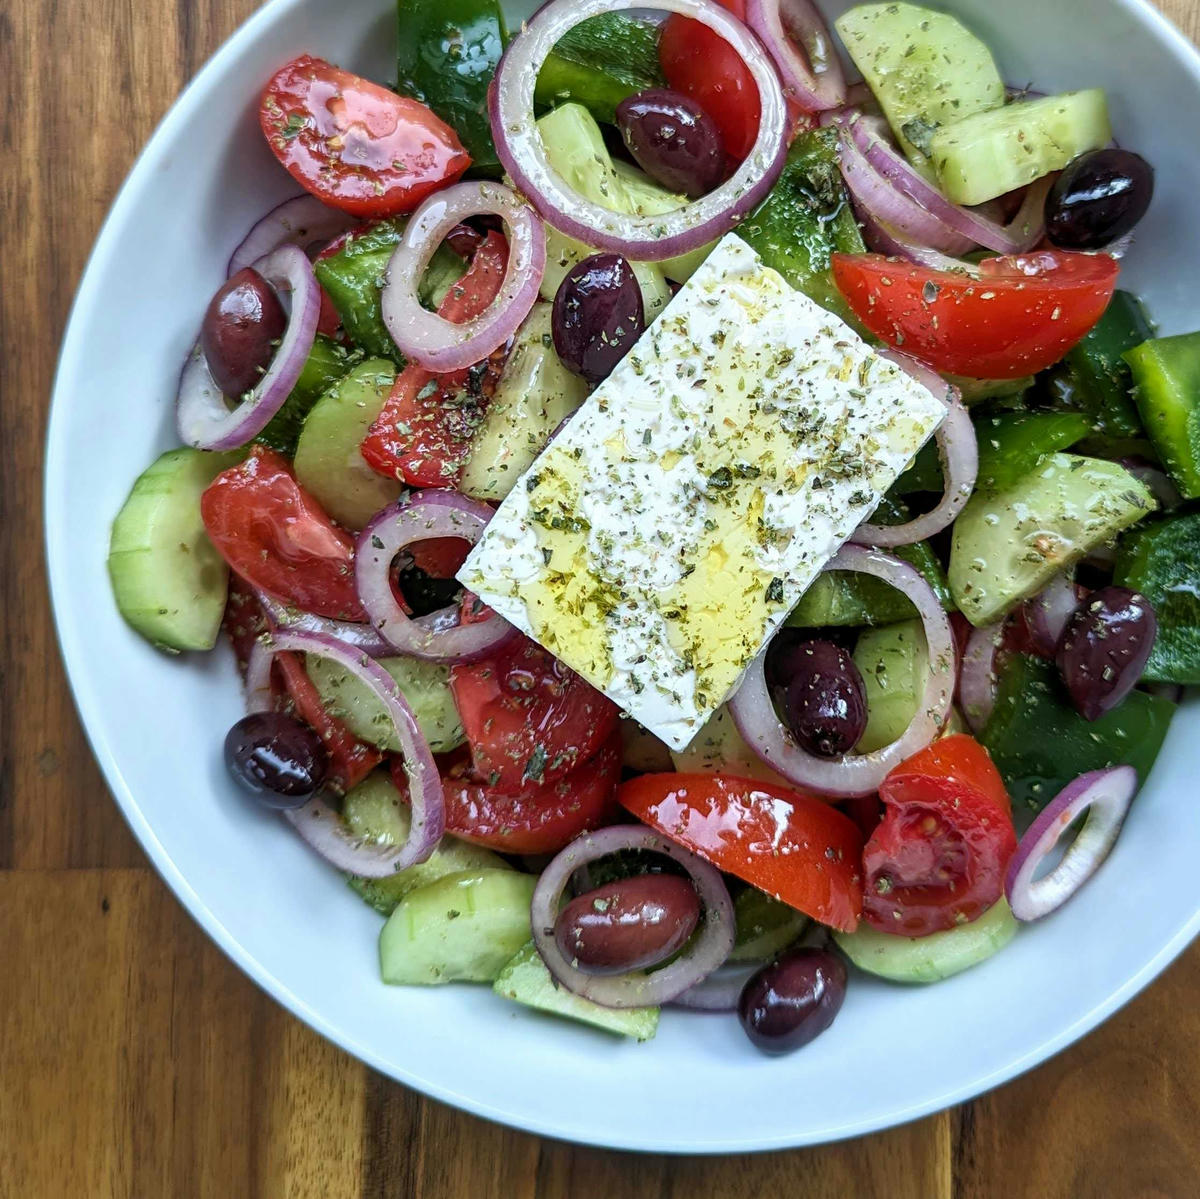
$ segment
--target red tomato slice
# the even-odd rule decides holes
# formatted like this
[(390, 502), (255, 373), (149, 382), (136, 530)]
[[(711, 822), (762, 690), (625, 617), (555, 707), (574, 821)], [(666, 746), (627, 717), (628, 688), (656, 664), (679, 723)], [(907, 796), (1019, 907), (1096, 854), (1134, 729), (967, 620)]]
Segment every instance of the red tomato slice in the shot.
[(1113, 295), (1120, 265), (1109, 256), (1048, 249), (1021, 256), (986, 258), (980, 265), (981, 278), (930, 269), (875, 254), (832, 255), (833, 277), (856, 315), (872, 333), (940, 371), (980, 378), (1007, 379), (1034, 374), (1054, 364), (1096, 324)]
[[(761, 106), (758, 90), (752, 75), (742, 59), (729, 43), (702, 23), (679, 15), (671, 15), (664, 24), (659, 43), (659, 58), (665, 77), (672, 88), (689, 96), (699, 104), (718, 126), (727, 156), (734, 163), (740, 163), (750, 151), (758, 134)], [(721, 5), (739, 19), (745, 21), (746, 0), (717, 0)]]
[[(546, 785), (528, 785), (513, 793), (482, 784), (453, 769), (443, 777), (447, 831), (462, 839), (506, 853), (525, 854), (556, 853), (581, 833), (599, 827), (611, 818), (616, 810), (615, 795), (620, 776), (620, 745), (612, 737), (600, 751), (570, 773)], [(406, 783), (402, 764), (394, 760), (391, 768), (397, 788), (404, 792)]]
[(612, 702), (534, 642), (521, 637), (488, 660), (451, 667), (450, 683), (470, 748), (475, 776), (505, 791), (520, 791), (531, 782), (546, 784), (563, 777), (596, 753), (617, 726), (618, 710)]
[[(363, 441), (360, 452), (368, 465), (378, 473), (416, 487), (450, 487), (456, 483), (503, 365), (506, 347), (477, 367), (438, 376), (413, 363), (399, 374), (388, 399)], [(467, 272), (450, 290), (437, 311), (445, 319), (459, 324), (484, 312), (497, 296), (507, 267), (508, 246), (501, 234), (491, 230), (476, 251)]]
[(733, 874), (821, 922), (847, 932), (856, 927), (864, 900), (860, 868), (862, 837), (853, 821), (830, 805), (779, 785), (723, 775), (665, 773), (643, 775), (623, 783), (616, 794), (619, 802), (642, 821), (727, 872)]
[(376, 748), (358, 740), (345, 724), (327, 711), (301, 660), (295, 653), (276, 653), (274, 660), (282, 673), (295, 714), (318, 733), (329, 755), (328, 785), (341, 794), (356, 786), (381, 762), (383, 756)]
[(264, 446), (255, 446), (246, 460), (218, 475), (201, 497), (201, 515), (209, 537), (235, 573), (251, 584), (306, 612), (338, 619), (364, 622), (367, 618), (356, 593), (353, 570), (353, 541), (347, 533), (335, 525), (312, 497), (299, 486), (285, 458)]
[(1007, 790), (987, 751), (971, 737), (961, 733), (936, 741), (891, 772), (880, 789), (886, 815), (863, 849), (864, 886), (863, 919), (881, 931), (917, 938), (975, 920), (1002, 896), (1005, 871), (1017, 845)]
[(281, 163), (304, 188), (329, 205), (362, 217), (380, 217), (412, 211), (427, 195), (462, 176), (471, 161), (454, 131), (422, 104), (309, 55), (302, 55), (283, 67), (266, 86), (260, 109), (260, 124), (268, 144)]

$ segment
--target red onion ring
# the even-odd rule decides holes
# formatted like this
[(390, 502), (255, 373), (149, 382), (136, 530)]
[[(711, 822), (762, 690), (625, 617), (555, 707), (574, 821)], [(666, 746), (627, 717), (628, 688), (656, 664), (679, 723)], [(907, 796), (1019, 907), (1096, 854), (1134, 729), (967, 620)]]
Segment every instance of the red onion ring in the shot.
[(362, 653), (322, 634), (284, 630), (262, 637), (253, 649), (245, 678), (249, 711), (270, 710), (270, 664), (275, 652), (304, 653), (333, 661), (355, 676), (385, 707), (396, 731), (408, 779), (412, 819), (409, 836), (402, 846), (384, 846), (352, 837), (338, 813), (319, 795), (302, 807), (282, 813), (316, 852), (335, 867), (361, 877), (382, 878), (428, 859), (444, 833), (444, 796), (441, 780), (431, 752), (401, 691), (383, 668)]
[(812, 113), (840, 107), (847, 102), (847, 88), (844, 73), (828, 26), (812, 0), (749, 0), (746, 11), (746, 23), (759, 37), (774, 61), (784, 82), (784, 94)]
[(653, 8), (698, 20), (732, 46), (752, 74), (759, 91), (761, 114), (757, 137), (748, 155), (730, 178), (708, 195), (665, 213), (638, 217), (614, 212), (579, 195), (553, 170), (533, 118), (534, 87), (542, 66), (560, 38), (584, 20), (602, 13), (646, 8), (645, 0), (551, 0), (532, 17), (509, 45), (499, 63), (489, 97), (489, 114), (498, 156), (516, 186), (554, 228), (593, 247), (618, 253), (633, 261), (666, 259), (691, 251), (725, 234), (753, 209), (766, 194), (783, 168), (789, 124), (786, 102), (775, 68), (765, 50), (743, 23), (711, 0), (651, 0)]
[(965, 719), (972, 732), (979, 733), (988, 721), (995, 705), (997, 681), (995, 659), (1002, 640), (1005, 622), (1001, 621), (990, 625), (972, 629), (963, 655), (959, 673), (959, 702)]
[(933, 270), (960, 273), (976, 278), (981, 277), (977, 266), (965, 260), (950, 256), (938, 250), (917, 243), (906, 238), (877, 219), (862, 205), (855, 204), (855, 211), (862, 227), (864, 240), (873, 251), (920, 265)]
[[(536, 301), (546, 262), (545, 229), (538, 215), (509, 188), (496, 182), (475, 181), (458, 183), (429, 196), (413, 213), (389, 262), (381, 298), (383, 319), (398, 348), (410, 359), (436, 373), (452, 372), (483, 360), (516, 332)], [(449, 232), (468, 218), (488, 214), (502, 218), (509, 238), (508, 264), (498, 295), (484, 312), (460, 325), (425, 309), (418, 300), (417, 287), (436, 249)]]
[(177, 428), (183, 443), (205, 450), (227, 450), (246, 444), (261, 431), (282, 406), (295, 385), (314, 343), (321, 306), (321, 293), (309, 260), (299, 248), (286, 244), (255, 263), (255, 268), (276, 291), (292, 296), (287, 326), (270, 365), (256, 387), (232, 409), (213, 379), (198, 342), (189, 355), (181, 375), (177, 400)]
[[(608, 1008), (625, 1008), (652, 1006), (672, 1001), (716, 970), (726, 959), (735, 941), (735, 921), (732, 903), (719, 870), (696, 855), (643, 825), (619, 825), (584, 834), (565, 847), (547, 866), (534, 889), (531, 907), (531, 923), (535, 946), (553, 977), (571, 992)], [(557, 947), (554, 932), (561, 898), (571, 878), (581, 865), (629, 848), (661, 853), (685, 868), (705, 909), (698, 937), (691, 941), (670, 964), (648, 973), (637, 972), (620, 976), (592, 975), (572, 965)]]
[[(1072, 897), (1103, 862), (1114, 846), (1138, 786), (1137, 772), (1127, 764), (1086, 773), (1067, 785), (1038, 815), (1020, 841), (1006, 874), (1005, 893), (1015, 919), (1026, 922), (1036, 920), (1055, 910)], [(1051, 853), (1068, 827), (1086, 811), (1085, 823), (1056, 868), (1039, 880), (1034, 877), (1046, 857)]]
[(404, 612), (393, 593), (390, 576), (392, 561), (409, 544), (433, 538), (460, 538), (475, 544), (494, 513), (492, 507), (450, 491), (430, 489), (416, 492), (383, 510), (358, 535), (355, 552), (355, 576), (359, 597), (378, 634), (397, 652), (427, 660), (447, 663), (471, 661), (487, 656), (518, 633), (515, 628), (497, 614), (475, 624), (450, 623), (456, 615), (453, 606), (413, 619)]
[(748, 964), (727, 965), (692, 986), (670, 1001), (673, 1006), (708, 1012), (731, 1012), (737, 1010), (741, 993), (747, 982), (765, 965), (765, 960)]
[(357, 218), (325, 205), (314, 196), (304, 193), (281, 203), (257, 221), (231, 256), (227, 270), (228, 278), (284, 245), (294, 245), (305, 251), (314, 243), (329, 241), (360, 224)]
[(974, 489), (978, 474), (978, 447), (974, 427), (957, 388), (949, 385), (931, 370), (907, 355), (893, 351), (884, 351), (879, 355), (890, 360), (936, 395), (944, 395), (948, 406), (946, 417), (934, 434), (943, 470), (944, 491), (942, 500), (930, 511), (900, 525), (861, 524), (851, 537), (856, 544), (887, 548), (923, 541), (951, 525), (968, 501)]
[(849, 798), (873, 794), (894, 767), (933, 741), (948, 717), (953, 695), (956, 660), (954, 640), (949, 620), (927, 580), (910, 564), (873, 549), (846, 544), (823, 569), (855, 571), (875, 576), (897, 588), (915, 604), (926, 634), (930, 670), (922, 700), (907, 729), (895, 742), (871, 753), (832, 759), (817, 758), (799, 747), (777, 717), (765, 677), (766, 646), (751, 663), (742, 682), (729, 702), (729, 710), (745, 742), (762, 760), (797, 785), (826, 796)]
[(253, 588), (254, 594), (273, 628), (291, 631), (323, 634), (375, 658), (395, 656), (395, 648), (381, 636), (375, 628), (368, 624), (336, 620), (295, 609), (261, 589)]
[(1079, 598), (1075, 585), (1066, 573), (1057, 573), (1040, 593), (1026, 602), (1024, 606), (1024, 616), (1029, 633), (1037, 649), (1043, 654), (1053, 655), (1068, 620), (1078, 606)]

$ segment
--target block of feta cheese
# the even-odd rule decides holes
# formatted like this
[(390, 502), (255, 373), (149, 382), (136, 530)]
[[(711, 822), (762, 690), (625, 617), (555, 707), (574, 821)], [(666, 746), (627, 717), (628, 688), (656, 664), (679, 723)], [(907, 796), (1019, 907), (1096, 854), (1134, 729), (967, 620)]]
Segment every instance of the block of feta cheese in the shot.
[(612, 699), (671, 748), (682, 749), (735, 688), (748, 665), (832, 556), (874, 507), (946, 414), (944, 402), (872, 350), (847, 325), (795, 290), (734, 233), (725, 237), (631, 350), (515, 485), (458, 573), (458, 580)]

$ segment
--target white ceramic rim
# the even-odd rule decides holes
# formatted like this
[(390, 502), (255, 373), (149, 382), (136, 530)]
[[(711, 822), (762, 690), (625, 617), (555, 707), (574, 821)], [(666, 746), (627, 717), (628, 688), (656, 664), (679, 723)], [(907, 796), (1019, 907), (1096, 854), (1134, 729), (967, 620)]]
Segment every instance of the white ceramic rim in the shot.
[[(87, 651), (71, 637), (59, 613), (71, 584), (71, 561), (56, 548), (51, 532), (66, 520), (61, 482), (68, 464), (56, 450), (69, 402), (60, 384), (83, 356), (76, 314), (96, 302), (103, 264), (110, 256), (138, 177), (150, 171), (187, 124), (211, 83), (224, 74), (226, 63), (299, 0), (269, 0), (218, 49), (167, 111), (139, 156), (109, 210), (80, 280), (61, 348), (47, 426), (44, 471), (44, 515), (51, 605), (66, 673), (81, 721), (104, 777), (129, 826), (160, 875), (207, 934), (259, 986), (308, 1025), (370, 1067), (436, 1099), (479, 1116), (543, 1136), (562, 1139), (562, 1129), (519, 1112), (481, 1102), (438, 1081), (397, 1068), (313, 1009), (257, 961), (215, 915), (178, 869), (143, 814), (104, 735), (104, 718), (84, 701), (70, 665)], [(1200, 933), (1200, 906), (1140, 970), (1079, 1018), (995, 1070), (986, 1072), (919, 1103), (895, 1108), (886, 1115), (774, 1138), (715, 1140), (703, 1145), (657, 1141), (652, 1135), (613, 1142), (598, 1124), (595, 1134), (572, 1134), (573, 1143), (650, 1152), (717, 1154), (780, 1150), (832, 1142), (895, 1127), (969, 1100), (1034, 1067), (1094, 1029), (1154, 980)], [(1200, 50), (1148, 0), (1110, 0), (1149, 26), (1187, 64), (1200, 91)]]

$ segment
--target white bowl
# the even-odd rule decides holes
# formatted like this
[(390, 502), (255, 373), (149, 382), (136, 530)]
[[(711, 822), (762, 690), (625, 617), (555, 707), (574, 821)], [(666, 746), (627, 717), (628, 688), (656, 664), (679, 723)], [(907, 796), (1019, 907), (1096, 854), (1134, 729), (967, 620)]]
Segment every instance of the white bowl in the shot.
[[(965, 1100), (1046, 1058), (1098, 1024), (1160, 972), (1200, 930), (1195, 874), (1200, 822), (1194, 784), (1200, 764), (1200, 707), (1184, 710), (1109, 862), (1076, 900), (978, 968), (932, 988), (904, 988), (857, 976), (832, 1030), (798, 1054), (775, 1060), (753, 1051), (733, 1018), (670, 1012), (656, 1040), (639, 1046), (517, 1008), (482, 987), (388, 988), (379, 981), (375, 945), (381, 921), (277, 819), (257, 813), (236, 794), (221, 765), (220, 740), (243, 710), (229, 653), (164, 657), (124, 626), (111, 599), (105, 565), (109, 526), (136, 475), (175, 440), (173, 402), (178, 370), (232, 248), (257, 215), (296, 190), (262, 142), (254, 112), (262, 83), (288, 58), (307, 50), (382, 80), (392, 77), (392, 0), (274, 0), (254, 16), (207, 65), (163, 121), (128, 179), (104, 227), (81, 285), (63, 348), (48, 435), (46, 521), (50, 577), (61, 642), (79, 710), (111, 789), (154, 864), (204, 928), (249, 975), (309, 1024), (372, 1066), (437, 1098), (497, 1120), (568, 1140), (644, 1150), (722, 1152), (798, 1146), (880, 1129)], [(1200, 252), (1196, 212), (1200, 170), (1191, 132), (1200, 126), (1200, 58), (1180, 34), (1141, 1), (960, 0), (952, 4), (995, 49), (1010, 82), (1055, 89), (1107, 87), (1120, 142), (1145, 154), (1158, 168), (1158, 192), (1126, 268), (1124, 284), (1144, 294), (1166, 333), (1193, 327)]]

